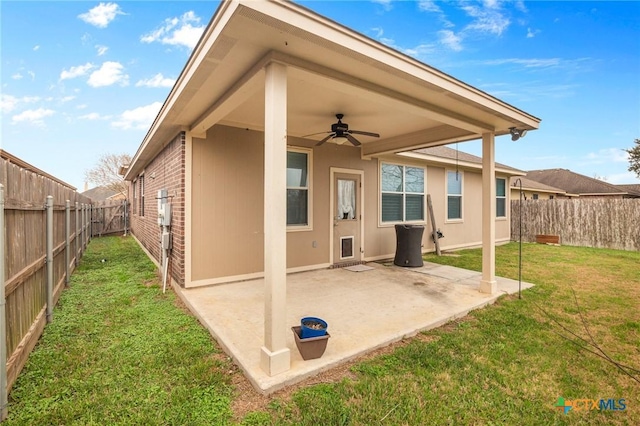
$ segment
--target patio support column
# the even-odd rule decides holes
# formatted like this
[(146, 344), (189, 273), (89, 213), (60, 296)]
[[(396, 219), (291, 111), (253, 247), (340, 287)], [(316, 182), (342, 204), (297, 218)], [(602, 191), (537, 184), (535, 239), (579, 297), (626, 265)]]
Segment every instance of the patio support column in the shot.
[(264, 329), (264, 345), (261, 349), (261, 368), (270, 376), (290, 370), (290, 352), (286, 342), (286, 206), (287, 128), (287, 69), (285, 65), (277, 62), (271, 62), (265, 66), (265, 139), (264, 162), (264, 272), (265, 294)]
[(482, 136), (482, 180), (483, 184), (482, 199), (482, 278), (480, 283), (479, 290), (482, 293), (494, 294), (497, 290), (497, 283), (495, 277), (495, 224), (496, 202), (495, 163), (495, 137), (494, 133), (484, 133)]

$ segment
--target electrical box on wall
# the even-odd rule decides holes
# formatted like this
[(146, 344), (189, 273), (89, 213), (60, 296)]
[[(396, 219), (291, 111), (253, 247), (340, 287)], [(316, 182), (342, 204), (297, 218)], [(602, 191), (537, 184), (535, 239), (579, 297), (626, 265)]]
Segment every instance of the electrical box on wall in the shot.
[(168, 190), (166, 189), (159, 189), (157, 195), (157, 201), (158, 221), (158, 225), (163, 225), (163, 221), (162, 217), (164, 216), (163, 210), (164, 212), (164, 205), (167, 203), (168, 199)]
[(164, 232), (162, 235), (161, 243), (162, 245), (162, 249), (167, 249), (165, 250), (171, 249), (172, 240), (171, 235), (169, 232)]
[(159, 216), (160, 225), (163, 226), (171, 226), (171, 218), (172, 214), (171, 203), (165, 203), (162, 208), (162, 212)]

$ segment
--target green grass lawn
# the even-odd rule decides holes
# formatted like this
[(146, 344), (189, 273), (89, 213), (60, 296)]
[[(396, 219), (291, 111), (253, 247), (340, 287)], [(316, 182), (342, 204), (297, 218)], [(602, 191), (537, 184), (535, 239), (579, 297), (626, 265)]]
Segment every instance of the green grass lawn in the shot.
[(197, 320), (177, 307), (173, 292), (161, 293), (154, 267), (132, 238), (108, 237), (92, 240), (79, 267), (73, 274), (69, 288), (65, 289), (54, 311), (54, 321), (49, 324), (9, 396), (9, 418), (6, 425), (98, 425), (121, 424), (156, 425), (212, 425), (228, 423), (231, 418), (230, 403), (233, 393), (228, 372), (233, 368)]
[[(524, 292), (521, 301), (516, 296), (504, 297), (493, 306), (474, 312), (464, 319), (410, 340), (391, 353), (356, 364), (352, 369), (356, 376), (334, 383), (321, 384), (299, 390), (288, 400), (275, 400), (270, 411), (245, 416), (245, 423), (261, 424), (404, 425), (481, 424), (534, 425), (551, 424), (603, 424), (640, 425), (640, 339), (640, 253), (608, 250), (526, 244), (523, 248), (523, 279), (537, 286)], [(566, 415), (554, 407), (560, 396), (567, 400), (625, 399), (626, 411), (610, 411), (572, 410)], [(513, 243), (497, 248), (497, 275), (518, 279), (518, 245)], [(481, 271), (481, 250), (464, 250), (457, 256), (426, 256), (426, 260)], [(592, 346), (581, 341), (571, 333), (594, 342), (613, 360), (635, 369), (629, 371), (636, 379), (629, 377), (612, 364), (580, 347), (600, 353)]]
[[(353, 364), (351, 373), (334, 382), (302, 387), (292, 393), (275, 395), (265, 409), (241, 415), (239, 421), (246, 425), (379, 425), (499, 424), (528, 425), (551, 424), (640, 424), (640, 253), (594, 249), (525, 244), (522, 280), (537, 284), (519, 299), (515, 296), (503, 297), (494, 305), (472, 313), (467, 317), (404, 342), (388, 353)], [(11, 393), (8, 424), (168, 424), (218, 425), (234, 423), (233, 402), (250, 397), (234, 388), (238, 373), (196, 320), (179, 307), (172, 292), (162, 295), (153, 266), (131, 238), (109, 237), (93, 241), (55, 311), (53, 323), (49, 325)], [(566, 416), (554, 407), (560, 396), (567, 400), (625, 399), (625, 411), (571, 410)], [(518, 279), (518, 245), (513, 243), (497, 248), (497, 275)], [(426, 256), (426, 260), (476, 270), (481, 268), (481, 250), (465, 250), (454, 256)], [(604, 354), (625, 367), (619, 367), (586, 350)], [(577, 338), (595, 342), (600, 349)], [(619, 370), (625, 368), (635, 379)]]

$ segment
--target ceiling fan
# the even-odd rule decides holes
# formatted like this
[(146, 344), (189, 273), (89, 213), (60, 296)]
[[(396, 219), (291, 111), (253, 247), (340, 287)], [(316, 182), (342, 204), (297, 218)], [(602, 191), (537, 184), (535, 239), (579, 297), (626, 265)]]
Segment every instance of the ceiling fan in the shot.
[(353, 146), (360, 146), (361, 144), (352, 134), (364, 135), (374, 137), (380, 137), (380, 135), (376, 133), (354, 130), (349, 130), (348, 124), (341, 121), (344, 116), (343, 114), (336, 114), (338, 122), (331, 125), (331, 131), (325, 132), (321, 132), (304, 136), (311, 136), (323, 133), (329, 133), (329, 135), (324, 138), (315, 145), (319, 146), (330, 140), (334, 140), (336, 143), (341, 144), (348, 140)]

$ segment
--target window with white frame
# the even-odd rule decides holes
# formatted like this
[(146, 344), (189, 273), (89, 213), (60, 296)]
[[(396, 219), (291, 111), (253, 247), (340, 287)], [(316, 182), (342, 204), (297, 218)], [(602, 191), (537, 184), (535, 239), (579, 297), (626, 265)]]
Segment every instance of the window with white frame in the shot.
[(496, 178), (496, 217), (502, 218), (506, 218), (506, 180), (503, 178)]
[(310, 153), (306, 150), (289, 149), (287, 152), (287, 226), (296, 227), (304, 227), (310, 225), (309, 215), (310, 197)]
[(462, 199), (463, 173), (456, 171), (447, 171), (447, 220), (462, 220)]
[(399, 222), (424, 221), (425, 187), (425, 169), (420, 167), (415, 167), (384, 163), (381, 163), (381, 222)]
[(144, 204), (145, 194), (144, 175), (140, 175), (138, 180), (139, 186), (139, 216), (144, 216), (145, 212), (145, 206)]
[(137, 179), (133, 181), (132, 186), (133, 195), (132, 210), (133, 214), (136, 214), (137, 210), (136, 211), (137, 205), (137, 186), (138, 184)]

